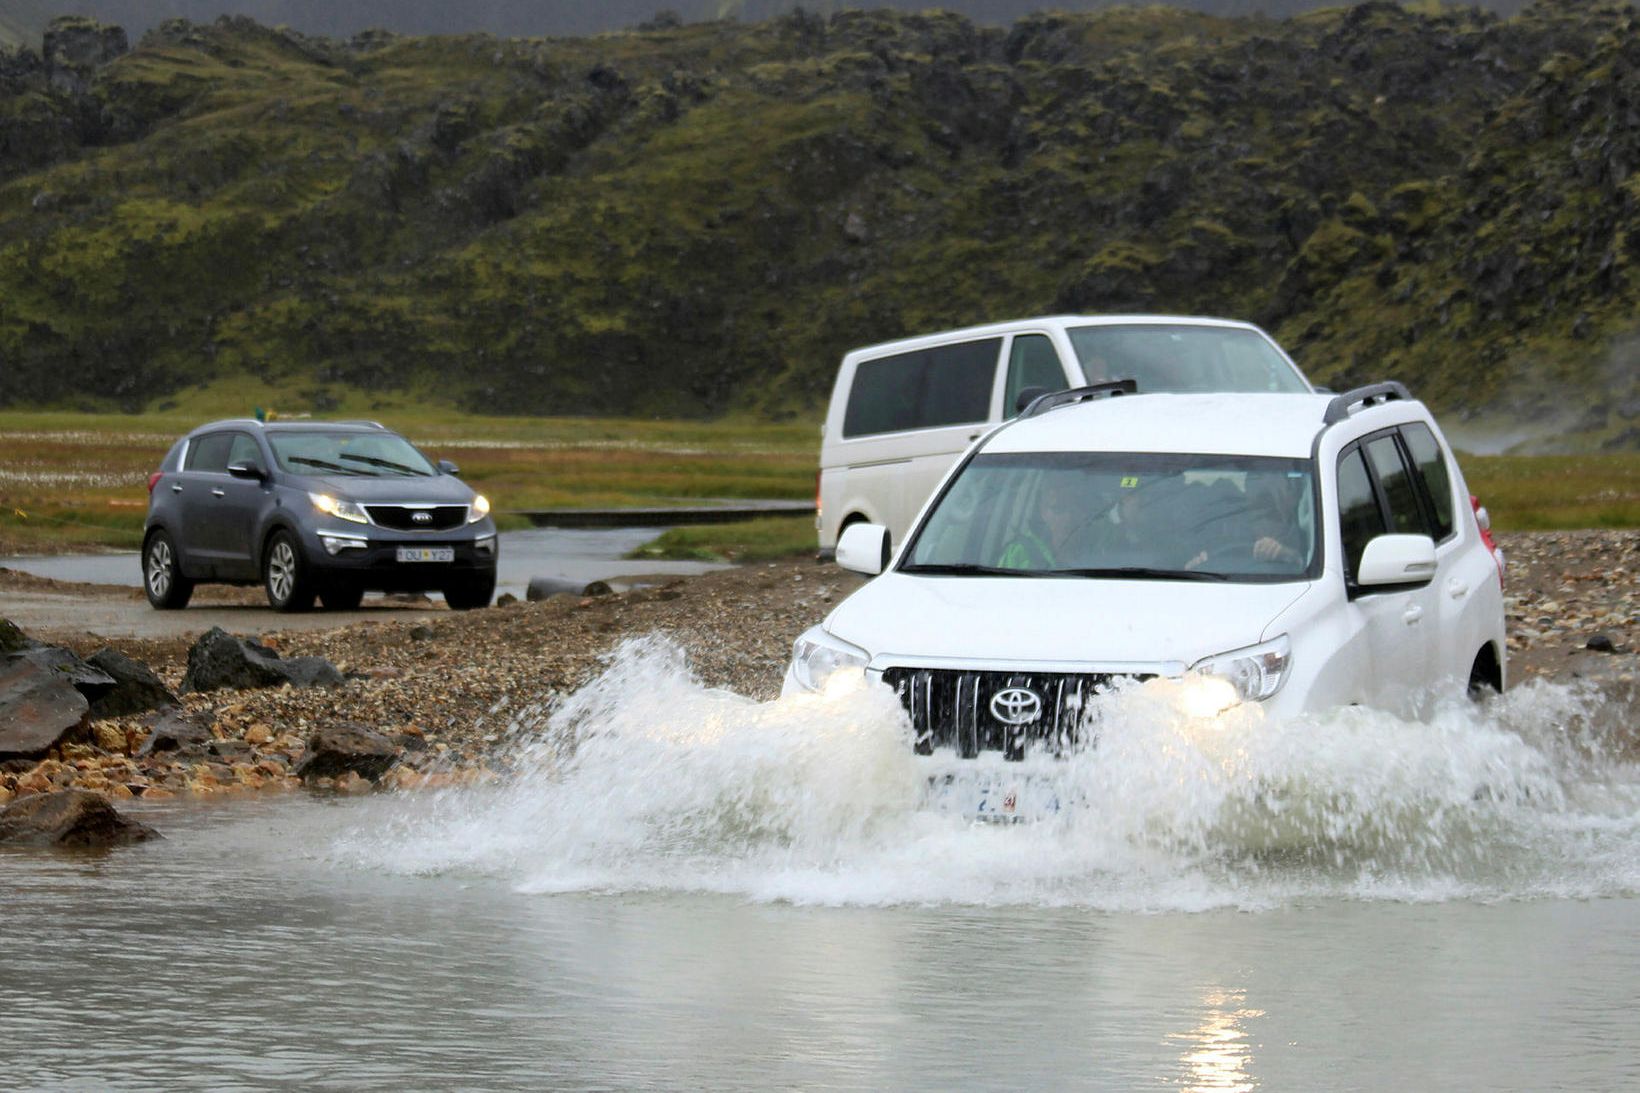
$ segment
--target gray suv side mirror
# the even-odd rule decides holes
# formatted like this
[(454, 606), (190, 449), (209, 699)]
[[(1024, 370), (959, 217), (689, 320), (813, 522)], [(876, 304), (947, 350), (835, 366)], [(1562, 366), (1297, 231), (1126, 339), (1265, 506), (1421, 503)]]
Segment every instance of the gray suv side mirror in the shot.
[(229, 464), (227, 471), (232, 477), (261, 481), (267, 479), (267, 472), (257, 463), (252, 461)]
[(444, 474), (460, 477), (460, 468), (454, 463), (447, 459), (440, 459), (435, 466)]

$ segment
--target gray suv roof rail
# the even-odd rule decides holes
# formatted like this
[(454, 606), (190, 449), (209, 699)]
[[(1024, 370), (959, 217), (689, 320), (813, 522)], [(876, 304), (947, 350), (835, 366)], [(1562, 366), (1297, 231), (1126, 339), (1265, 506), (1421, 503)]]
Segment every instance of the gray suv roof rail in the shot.
[(1098, 398), (1135, 394), (1138, 390), (1136, 380), (1129, 378), (1109, 381), (1042, 395), (1032, 401), (1018, 416), (1021, 420), (1043, 414), (1059, 407)]
[(255, 426), (260, 427), (266, 423), (254, 418), (231, 418), (212, 421), (198, 427), (190, 432), (197, 432), (201, 430), (231, 425), (236, 426)]
[(385, 430), (386, 426), (377, 421), (366, 419), (352, 419), (332, 422), (328, 424), (344, 425), (365, 426)]
[(1323, 424), (1329, 426), (1348, 419), (1358, 403), (1362, 408), (1392, 400), (1410, 400), (1412, 396), (1405, 385), (1397, 381), (1388, 381), (1355, 388), (1333, 398), (1328, 404), (1323, 416)]

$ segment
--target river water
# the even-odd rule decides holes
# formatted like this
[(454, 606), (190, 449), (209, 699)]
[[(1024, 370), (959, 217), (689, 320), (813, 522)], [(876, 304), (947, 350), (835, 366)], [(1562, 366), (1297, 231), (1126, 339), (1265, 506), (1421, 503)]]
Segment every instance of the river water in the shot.
[(1454, 705), (1419, 723), (1356, 710), (1291, 724), (1181, 715), (1166, 688), (1142, 688), (1107, 700), (1098, 747), (1055, 766), (1064, 808), (1029, 824), (977, 825), (929, 806), (892, 697), (845, 678), (819, 697), (760, 704), (695, 683), (679, 650), (655, 638), (626, 645), (600, 679), (563, 703), (513, 710), (509, 781), (489, 788), (343, 800), (290, 797), (133, 807), (168, 838), (96, 856), (0, 851), (0, 1072), (7, 1087), (623, 1088), (1636, 1089), (1640, 1075), (1640, 769), (1613, 742), (1628, 729), (1590, 697), (1564, 687), (1530, 685), (1483, 709)]

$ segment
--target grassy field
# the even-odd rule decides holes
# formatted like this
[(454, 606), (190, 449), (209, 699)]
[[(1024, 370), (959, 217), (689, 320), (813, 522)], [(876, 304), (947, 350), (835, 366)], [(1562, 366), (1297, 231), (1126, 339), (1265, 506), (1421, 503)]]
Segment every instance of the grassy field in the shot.
[[(803, 500), (812, 497), (818, 439), (816, 423), (772, 424), (745, 421), (691, 422), (648, 420), (492, 417), (458, 413), (411, 395), (380, 397), (358, 392), (319, 392), (324, 418), (370, 417), (407, 434), (433, 458), (448, 458), (460, 464), (464, 478), (490, 497), (504, 527), (528, 526), (515, 511), (532, 508), (650, 506), (708, 498), (769, 498)], [(0, 554), (138, 546), (146, 508), (146, 479), (178, 436), (200, 422), (266, 407), (290, 415), (313, 412), (314, 395), (244, 383), (195, 389), (143, 415), (32, 411), (0, 412)], [(1487, 505), (1499, 530), (1640, 527), (1640, 452), (1586, 456), (1467, 456), (1461, 460), (1470, 487)], [(755, 560), (814, 549), (813, 520), (798, 516), (670, 531), (639, 556)]]

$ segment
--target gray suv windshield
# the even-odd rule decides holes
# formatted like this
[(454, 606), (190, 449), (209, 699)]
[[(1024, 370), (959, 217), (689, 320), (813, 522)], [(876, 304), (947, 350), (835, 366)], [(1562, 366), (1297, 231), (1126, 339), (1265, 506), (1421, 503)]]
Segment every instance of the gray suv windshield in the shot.
[(310, 475), (339, 473), (364, 476), (403, 476), (426, 477), (437, 473), (432, 465), (403, 437), (383, 432), (303, 430), (284, 432), (269, 432), (268, 439), (280, 468), (289, 473)]

